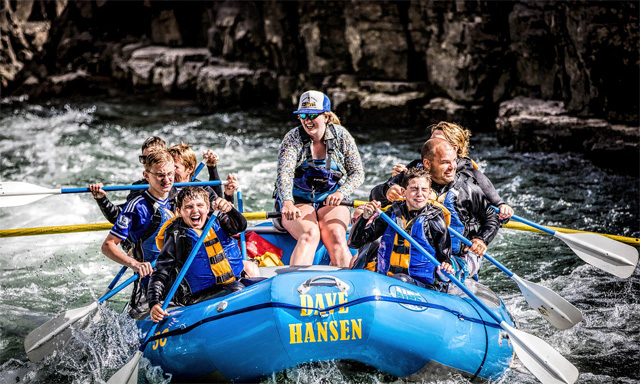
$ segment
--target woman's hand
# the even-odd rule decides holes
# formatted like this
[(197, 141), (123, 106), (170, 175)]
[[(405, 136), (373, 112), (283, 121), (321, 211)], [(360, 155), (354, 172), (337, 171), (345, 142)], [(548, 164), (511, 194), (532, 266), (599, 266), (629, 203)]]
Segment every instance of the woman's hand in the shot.
[(513, 208), (506, 204), (502, 204), (498, 207), (499, 209), (499, 218), (503, 220), (509, 218), (513, 216), (514, 212)]
[(381, 207), (381, 203), (375, 200), (374, 200), (370, 202), (369, 202), (362, 206), (363, 210), (362, 216), (364, 220), (369, 220), (377, 211)]
[(288, 200), (284, 202), (281, 211), (283, 219), (284, 218), (287, 220), (294, 220), (300, 217), (301, 217), (301, 213), (300, 209), (297, 208), (292, 201)]
[(230, 202), (225, 199), (219, 197), (215, 200), (214, 205), (214, 209), (216, 209), (223, 213), (227, 213), (228, 212), (233, 208), (233, 206)]
[(150, 316), (153, 322), (156, 323), (160, 322), (165, 316), (169, 316), (168, 312), (162, 310), (162, 308), (160, 304), (155, 304), (152, 308), (150, 312)]
[(229, 196), (233, 195), (233, 193), (239, 189), (239, 183), (237, 177), (233, 174), (229, 174), (227, 177), (227, 183), (224, 188), (224, 191), (225, 195)]
[(211, 150), (207, 149), (203, 154), (203, 158), (207, 160), (206, 165), (210, 167), (216, 166), (219, 159), (219, 157), (216, 153)]
[(89, 188), (92, 194), (94, 199), (100, 199), (106, 196), (106, 192), (102, 189), (103, 185), (103, 184), (99, 182), (94, 184), (90, 184), (88, 188)]
[(344, 198), (343, 192), (337, 191), (333, 193), (329, 195), (328, 195), (324, 202), (325, 205), (332, 206), (336, 206), (340, 205), (340, 204)]
[(407, 171), (407, 168), (402, 164), (397, 164), (393, 166), (392, 171), (392, 177), (394, 177), (399, 174)]

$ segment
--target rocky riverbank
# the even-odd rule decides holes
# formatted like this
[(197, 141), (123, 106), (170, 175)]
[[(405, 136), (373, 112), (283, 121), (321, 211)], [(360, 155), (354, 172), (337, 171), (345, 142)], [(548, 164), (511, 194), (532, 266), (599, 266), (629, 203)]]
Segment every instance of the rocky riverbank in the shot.
[(419, 1), (395, 2), (220, 2), (23, 0), (3, 3), (0, 15), (1, 38), (0, 69), (3, 97), (25, 95), (34, 98), (67, 95), (132, 92), (161, 97), (194, 99), (216, 108), (247, 108), (267, 106), (290, 111), (299, 92), (309, 88), (323, 89), (332, 99), (334, 109), (348, 126), (413, 126), (422, 131), (429, 124), (442, 120), (455, 121), (473, 130), (498, 130), (501, 141), (519, 151), (578, 151), (605, 165), (627, 172), (638, 172), (640, 131), (638, 120), (639, 56), (638, 7), (636, 2), (441, 2)]

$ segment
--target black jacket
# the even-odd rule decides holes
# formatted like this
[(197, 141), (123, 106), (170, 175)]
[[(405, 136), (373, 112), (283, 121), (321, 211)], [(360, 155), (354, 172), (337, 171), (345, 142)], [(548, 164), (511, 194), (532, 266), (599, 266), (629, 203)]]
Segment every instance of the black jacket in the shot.
[[(182, 218), (178, 217), (165, 229), (165, 239), (163, 247), (160, 253), (153, 272), (150, 278), (147, 291), (147, 298), (150, 308), (159, 303), (163, 300), (188, 257), (191, 251), (191, 240), (187, 237), (186, 232), (188, 229)], [(247, 226), (247, 221), (235, 208), (227, 213), (221, 213), (217, 218), (223, 231), (230, 236), (234, 235), (245, 230)], [(191, 295), (187, 286), (183, 282), (172, 301), (179, 304), (186, 305), (190, 303)]]
[[(457, 172), (461, 172), (466, 171), (470, 172), (491, 204), (498, 206), (505, 203), (498, 193), (490, 180), (479, 170), (474, 168), (470, 159), (466, 157), (457, 159)], [(376, 200), (381, 202), (384, 207), (392, 202), (387, 200), (386, 195), (387, 191), (392, 185), (401, 184), (404, 173), (391, 177), (388, 181), (374, 187), (370, 192), (369, 201)], [(422, 160), (415, 160), (406, 165), (407, 169), (423, 167)]]

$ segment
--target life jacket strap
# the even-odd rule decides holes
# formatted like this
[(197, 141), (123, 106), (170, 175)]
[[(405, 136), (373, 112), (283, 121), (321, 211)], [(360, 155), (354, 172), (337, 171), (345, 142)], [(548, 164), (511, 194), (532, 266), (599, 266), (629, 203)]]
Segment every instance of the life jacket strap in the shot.
[(225, 259), (225, 255), (224, 252), (221, 252), (217, 254), (209, 257), (209, 261), (211, 265), (216, 264), (224, 260)]
[(205, 247), (209, 247), (214, 245), (220, 242), (218, 238), (217, 237), (210, 240), (204, 242), (203, 244)]

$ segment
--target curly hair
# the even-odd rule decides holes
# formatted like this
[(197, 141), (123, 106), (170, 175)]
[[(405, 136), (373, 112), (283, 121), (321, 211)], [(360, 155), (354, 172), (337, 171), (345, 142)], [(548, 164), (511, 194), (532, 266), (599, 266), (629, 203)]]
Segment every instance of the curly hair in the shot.
[(472, 133), (468, 129), (464, 129), (456, 124), (443, 121), (428, 127), (432, 133), (437, 130), (441, 130), (443, 135), (450, 144), (458, 147), (457, 153), (458, 157), (468, 157), (469, 140)]

